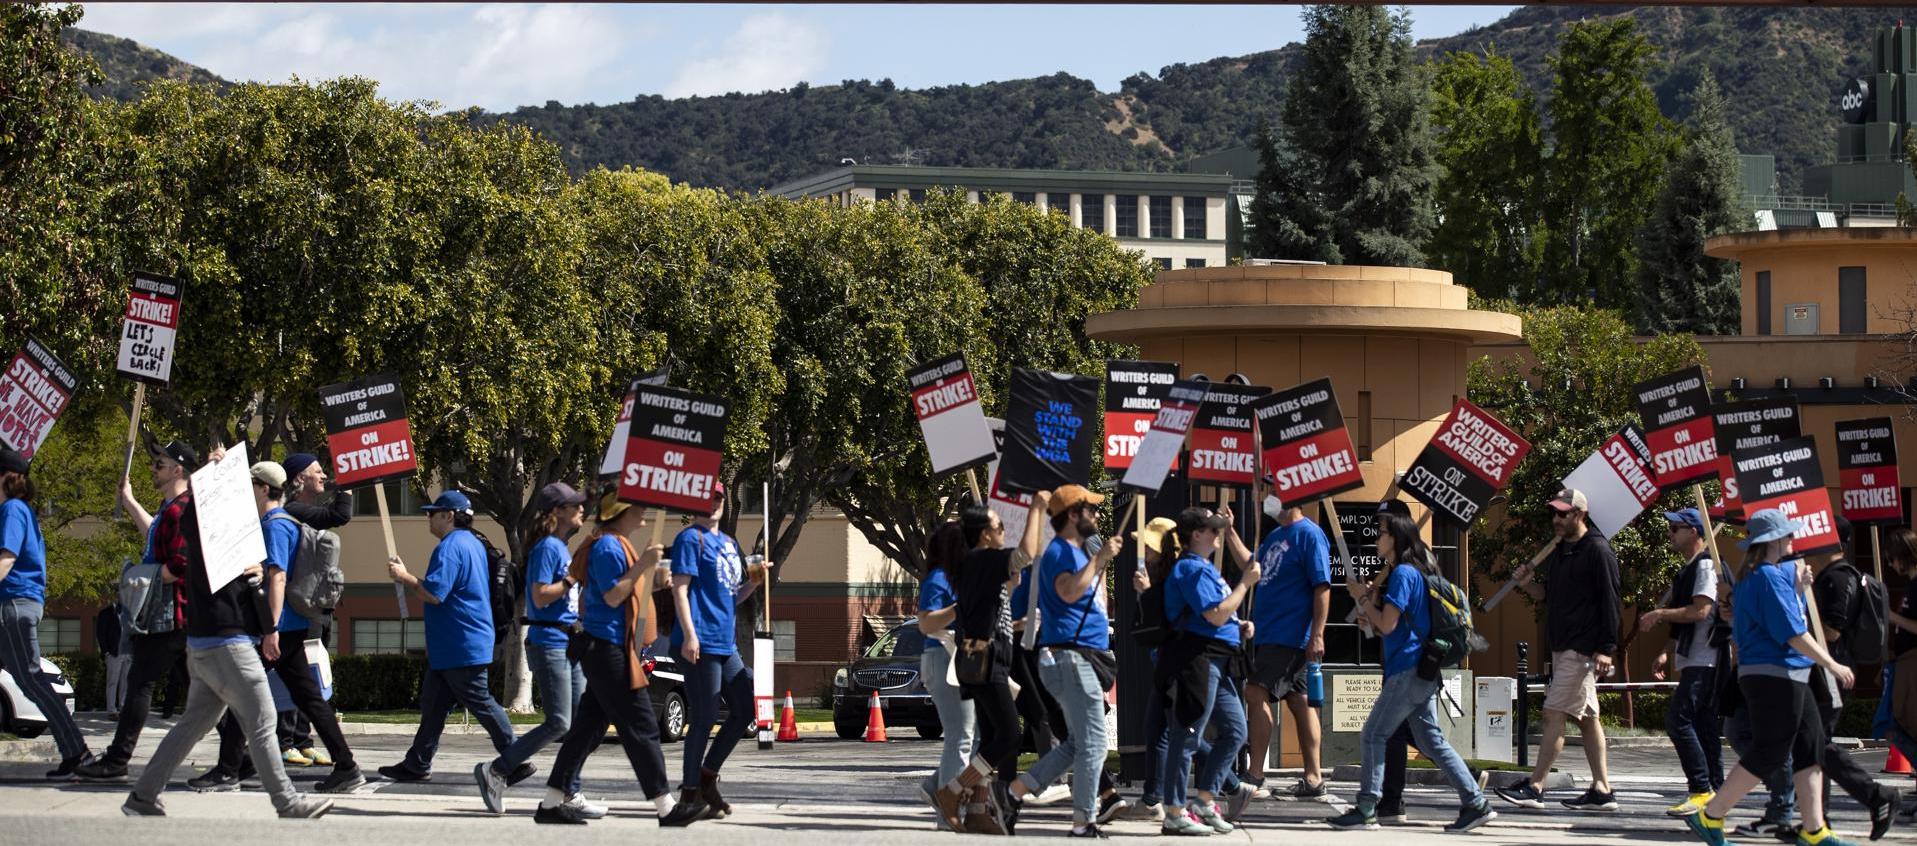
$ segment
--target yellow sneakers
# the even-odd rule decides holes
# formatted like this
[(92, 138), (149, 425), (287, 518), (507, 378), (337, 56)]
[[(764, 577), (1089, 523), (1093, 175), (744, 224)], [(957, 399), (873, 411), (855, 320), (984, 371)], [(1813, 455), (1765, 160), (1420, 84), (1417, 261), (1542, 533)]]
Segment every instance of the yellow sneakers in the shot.
[(310, 761), (310, 766), (327, 767), (333, 766), (334, 762), (324, 750), (310, 747), (300, 750), (301, 754)]
[(299, 766), (303, 767), (312, 765), (313, 761), (304, 755), (300, 750), (293, 748), (289, 748), (283, 751), (283, 763), (289, 766)]
[(1706, 792), (1691, 794), (1684, 802), (1666, 809), (1667, 816), (1679, 818), (1685, 817), (1702, 810), (1711, 802), (1715, 795), (1711, 790)]

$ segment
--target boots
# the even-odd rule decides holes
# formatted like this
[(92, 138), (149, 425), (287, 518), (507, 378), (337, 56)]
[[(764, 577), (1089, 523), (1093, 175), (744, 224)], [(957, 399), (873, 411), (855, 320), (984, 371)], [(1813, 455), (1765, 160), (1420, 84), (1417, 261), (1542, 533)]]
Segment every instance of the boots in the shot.
[(709, 807), (702, 796), (699, 788), (691, 787), (682, 787), (678, 802), (671, 812), (658, 820), (661, 827), (686, 827), (694, 822), (707, 817)]
[(706, 814), (700, 819), (723, 819), (728, 816), (731, 809), (718, 790), (718, 785), (720, 777), (718, 772), (702, 768), (700, 778), (699, 793), (707, 808)]

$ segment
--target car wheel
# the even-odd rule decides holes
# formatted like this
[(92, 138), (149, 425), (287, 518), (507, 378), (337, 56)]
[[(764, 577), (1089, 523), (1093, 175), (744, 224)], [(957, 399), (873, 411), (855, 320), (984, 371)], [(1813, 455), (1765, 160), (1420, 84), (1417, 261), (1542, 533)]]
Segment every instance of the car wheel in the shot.
[(32, 739), (40, 737), (46, 729), (46, 724), (31, 724), (19, 723), (12, 726), (12, 734), (22, 739)]
[(681, 692), (674, 691), (667, 695), (661, 726), (661, 738), (669, 743), (684, 740), (687, 730), (687, 705)]
[(841, 712), (834, 712), (834, 726), (837, 736), (842, 739), (853, 740), (862, 738), (866, 727), (863, 719), (847, 715)]
[(917, 732), (921, 738), (929, 740), (937, 740), (941, 738), (943, 733), (943, 725), (935, 723), (917, 725)]

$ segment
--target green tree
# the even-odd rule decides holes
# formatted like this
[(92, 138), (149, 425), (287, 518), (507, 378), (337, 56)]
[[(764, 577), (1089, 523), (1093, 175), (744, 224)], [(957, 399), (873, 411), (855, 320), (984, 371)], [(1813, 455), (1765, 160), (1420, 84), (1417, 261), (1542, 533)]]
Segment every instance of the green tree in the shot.
[(1510, 59), (1487, 49), (1484, 53), (1460, 52), (1450, 54), (1436, 64), (1432, 82), (1432, 114), (1440, 175), (1435, 186), (1436, 223), (1424, 249), (1433, 266), (1448, 269), (1465, 285), (1481, 296), (1529, 302), (1535, 299), (1540, 264), (1533, 235), (1537, 223), (1542, 151), (1540, 121), (1535, 98)]
[(1256, 137), (1260, 166), (1247, 229), (1247, 252), (1250, 257), (1339, 263), (1341, 256), (1331, 231), (1331, 222), (1315, 183), (1309, 176), (1308, 165), (1299, 152), (1280, 140), (1267, 122), (1261, 121)]
[(1319, 6), (1308, 6), (1303, 14), (1306, 32), (1302, 56), (1285, 98), (1283, 120), (1287, 141), (1299, 150), (1330, 215), (1333, 238), (1345, 263), (1421, 267), (1426, 261), (1421, 248), (1432, 226), (1433, 154), (1429, 117), (1430, 94), (1421, 65), (1414, 61), (1409, 12), (1392, 12), (1376, 6)]
[(1629, 312), (1636, 302), (1636, 239), (1652, 209), (1675, 138), (1646, 80), (1655, 65), (1655, 51), (1630, 17), (1574, 23), (1566, 29), (1552, 62), (1553, 86), (1549, 107), (1552, 147), (1545, 169), (1542, 266), (1545, 285), (1538, 302), (1583, 303)]
[(1739, 331), (1741, 283), (1736, 263), (1705, 255), (1705, 241), (1712, 236), (1752, 226), (1740, 195), (1737, 150), (1727, 115), (1727, 106), (1714, 77), (1706, 70), (1690, 95), (1690, 117), (1684, 129), (1682, 143), (1668, 169), (1653, 212), (1639, 234), (1638, 307), (1636, 326), (1643, 333), (1735, 334)]
[[(63, 420), (52, 431), (33, 461), (36, 507), (47, 546), (47, 595), (49, 603), (65, 601), (87, 603), (108, 601), (116, 587), (123, 564), (141, 554), (144, 540), (126, 520), (109, 520), (119, 489), (125, 421), (108, 413)], [(149, 487), (136, 480), (133, 486), (151, 510), (158, 507), (158, 500)]]

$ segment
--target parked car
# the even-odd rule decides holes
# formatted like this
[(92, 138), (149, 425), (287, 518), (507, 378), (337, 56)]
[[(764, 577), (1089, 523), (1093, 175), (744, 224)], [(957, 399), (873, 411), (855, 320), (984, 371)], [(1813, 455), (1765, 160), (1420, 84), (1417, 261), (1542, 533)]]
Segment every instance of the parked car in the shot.
[(842, 739), (856, 739), (863, 735), (868, 721), (871, 696), (876, 691), (887, 726), (913, 726), (922, 738), (939, 739), (943, 729), (931, 699), (920, 678), (919, 664), (925, 638), (912, 621), (889, 630), (847, 666), (836, 671), (833, 682), (833, 719), (836, 732)]
[[(0, 729), (22, 738), (34, 738), (42, 734), (47, 726), (47, 718), (34, 703), (26, 697), (10, 671), (0, 668)], [(74, 690), (57, 665), (42, 656), (39, 670), (52, 685), (55, 692), (61, 697), (68, 712), (72, 714), (74, 706)]]
[[(650, 679), (648, 690), (660, 729), (661, 742), (676, 742), (684, 739), (688, 730), (689, 709), (687, 695), (684, 690), (685, 672), (677, 658), (668, 653), (662, 641), (656, 645), (657, 655), (650, 648), (643, 657), (643, 666)], [(722, 696), (719, 703), (718, 721), (723, 722), (730, 711)], [(748, 726), (745, 736), (749, 738), (756, 736), (756, 726)]]

